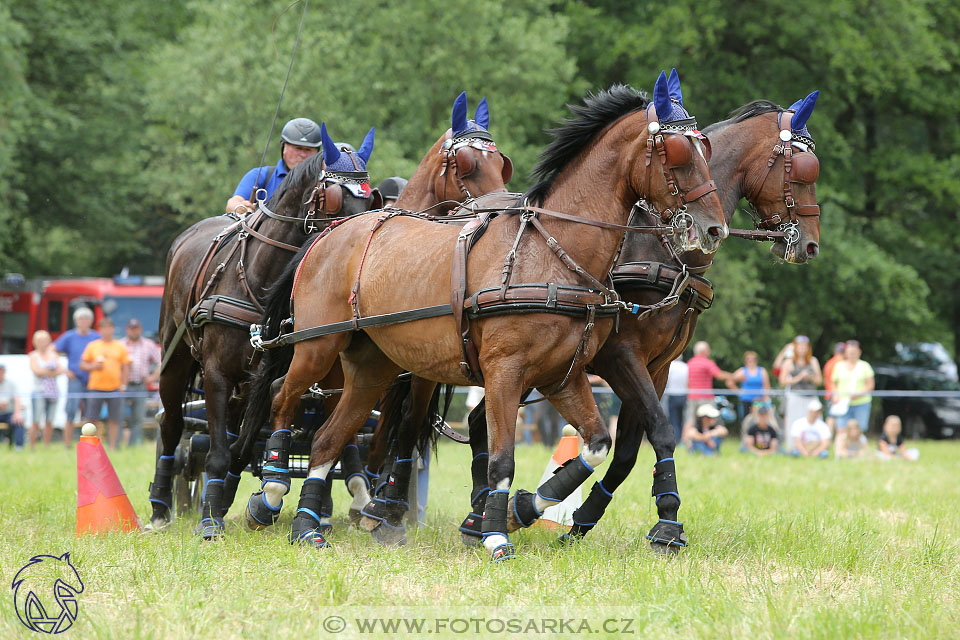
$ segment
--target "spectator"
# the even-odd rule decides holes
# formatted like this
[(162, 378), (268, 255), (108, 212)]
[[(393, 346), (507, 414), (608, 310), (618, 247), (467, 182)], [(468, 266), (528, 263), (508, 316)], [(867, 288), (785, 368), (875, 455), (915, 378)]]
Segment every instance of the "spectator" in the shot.
[(799, 419), (791, 425), (790, 434), (793, 449), (791, 453), (795, 456), (828, 458), (831, 434), (829, 428), (821, 418), (822, 404), (817, 398), (808, 401), (806, 416)]
[(321, 145), (321, 128), (313, 121), (306, 118), (296, 118), (286, 123), (281, 132), (281, 158), (275, 166), (266, 166), (253, 168), (244, 175), (237, 187), (233, 196), (227, 201), (225, 209), (227, 213), (237, 212), (244, 213), (252, 211), (256, 208), (252, 201), (255, 199), (257, 190), (262, 189), (266, 192), (265, 201), (269, 198), (291, 170), (304, 161), (317, 153)]
[(24, 450), (24, 431), (22, 409), (22, 405), (16, 385), (11, 381), (6, 379), (6, 366), (0, 362), (0, 422), (8, 424), (10, 443), (17, 451)]
[(87, 404), (86, 419), (92, 422), (100, 422), (101, 410), (105, 403), (108, 413), (108, 426), (109, 444), (112, 449), (116, 448), (118, 442), (119, 426), (123, 416), (123, 399), (121, 395), (126, 389), (130, 370), (130, 356), (125, 346), (120, 341), (114, 340), (114, 322), (108, 318), (103, 318), (98, 325), (101, 338), (90, 343), (83, 352), (80, 366), (85, 370), (90, 372), (88, 390), (93, 394)]
[(684, 412), (687, 401), (688, 383), (688, 366), (683, 360), (681, 355), (670, 363), (668, 377), (661, 402), (665, 412), (673, 426), (675, 438), (675, 443), (679, 443), (682, 438), (684, 422)]
[(129, 396), (124, 403), (130, 406), (128, 445), (138, 445), (142, 440), (142, 427), (145, 414), (148, 391), (147, 387), (159, 378), (160, 350), (158, 345), (148, 338), (142, 337), (142, 327), (139, 319), (131, 318), (126, 325), (126, 336), (122, 343), (126, 348), (130, 357), (130, 368), (127, 389)]
[(759, 403), (754, 412), (744, 421), (744, 425), (753, 418), (752, 423), (747, 429), (744, 440), (745, 450), (750, 453), (761, 456), (777, 453), (779, 442), (779, 434), (772, 421), (772, 411), (770, 405), (766, 403)]
[(867, 439), (860, 429), (859, 425), (855, 419), (849, 419), (843, 429), (838, 429), (837, 435), (835, 441), (835, 446), (834, 453), (836, 458), (856, 458), (861, 456), (864, 452), (868, 444)]
[(702, 404), (696, 409), (695, 422), (687, 425), (684, 435), (684, 439), (687, 443), (688, 449), (692, 452), (700, 453), (704, 455), (719, 455), (722, 441), (728, 434), (727, 428), (717, 422), (721, 412), (711, 404)]
[(73, 321), (76, 328), (64, 333), (55, 341), (54, 345), (57, 351), (66, 355), (68, 360), (67, 372), (68, 382), (68, 393), (66, 403), (66, 421), (64, 431), (64, 441), (67, 448), (71, 448), (74, 423), (78, 410), (85, 416), (84, 410), (86, 403), (85, 396), (90, 373), (79, 365), (85, 349), (93, 341), (101, 337), (98, 332), (91, 330), (94, 318), (93, 312), (88, 307), (80, 307), (73, 314)]
[(65, 369), (61, 367), (58, 354), (47, 331), (39, 330), (34, 333), (32, 340), (34, 350), (29, 353), (30, 366), (34, 376), (33, 405), (33, 419), (28, 438), (31, 449), (35, 447), (36, 440), (42, 426), (42, 438), (45, 446), (49, 446), (52, 440), (54, 414), (58, 403), (59, 391), (56, 378), (65, 373)]
[(830, 427), (832, 431), (836, 431), (836, 419), (832, 414), (832, 405), (835, 399), (833, 391), (834, 387), (832, 377), (833, 369), (836, 363), (844, 359), (845, 344), (842, 342), (835, 343), (833, 354), (823, 365), (823, 375), (824, 387), (826, 391), (825, 396), (825, 404), (828, 409), (825, 421)]
[(900, 417), (895, 415), (890, 415), (885, 420), (882, 427), (882, 432), (878, 441), (878, 455), (882, 458), (886, 459), (901, 458), (912, 460), (917, 460), (919, 453), (916, 449), (907, 449), (905, 446), (905, 440), (902, 431), (902, 425)]
[(713, 379), (719, 379), (725, 382), (731, 379), (731, 374), (720, 369), (710, 357), (710, 345), (704, 341), (699, 341), (694, 346), (694, 356), (687, 362), (688, 372), (688, 389), (686, 411), (685, 433), (694, 428), (697, 415), (697, 410), (700, 406), (713, 403), (715, 395), (713, 391)]
[(798, 335), (793, 342), (792, 356), (783, 360), (779, 379), (780, 383), (786, 390), (785, 397), (784, 424), (791, 425), (803, 417), (807, 411), (807, 406), (811, 400), (812, 394), (822, 382), (822, 375), (820, 365), (816, 357), (812, 356), (810, 341), (807, 336)]
[(399, 198), (408, 181), (398, 176), (394, 176), (384, 180), (379, 184), (378, 188), (383, 198), (384, 204), (384, 208), (388, 207), (392, 207)]
[(741, 420), (744, 416), (745, 409), (752, 406), (757, 400), (768, 401), (769, 397), (770, 382), (768, 373), (764, 367), (758, 365), (758, 354), (752, 350), (744, 353), (744, 366), (734, 372), (728, 385), (733, 389), (737, 389), (736, 384), (740, 384), (740, 392), (739, 397), (740, 403), (739, 410)]
[(831, 373), (836, 397), (836, 401), (831, 410), (839, 424), (845, 424), (851, 417), (857, 421), (862, 431), (868, 430), (872, 399), (871, 392), (875, 389), (874, 371), (868, 363), (860, 359), (861, 353), (859, 342), (855, 340), (848, 340), (845, 346), (844, 359), (836, 363)]

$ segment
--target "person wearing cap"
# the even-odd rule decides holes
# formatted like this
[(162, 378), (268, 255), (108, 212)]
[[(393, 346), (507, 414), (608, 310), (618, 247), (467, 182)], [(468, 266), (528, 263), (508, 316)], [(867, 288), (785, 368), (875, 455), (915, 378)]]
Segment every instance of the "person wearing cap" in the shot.
[(692, 452), (700, 453), (706, 455), (718, 455), (722, 441), (729, 433), (726, 427), (718, 423), (720, 412), (714, 404), (702, 404), (696, 410), (696, 421), (692, 424), (688, 424), (684, 434), (684, 439), (688, 444), (688, 449)]
[(790, 435), (792, 447), (792, 455), (800, 457), (814, 457), (825, 458), (829, 457), (829, 449), (831, 438), (831, 431), (821, 416), (823, 406), (819, 400), (815, 398), (807, 402), (807, 415), (799, 419), (790, 426)]
[(121, 341), (130, 355), (130, 367), (127, 388), (128, 397), (123, 402), (131, 407), (128, 420), (129, 434), (128, 445), (138, 445), (142, 440), (142, 427), (146, 409), (146, 400), (149, 395), (148, 386), (158, 379), (161, 359), (159, 346), (153, 341), (142, 336), (142, 327), (138, 318), (131, 318), (126, 324), (126, 337)]
[(317, 153), (321, 145), (320, 126), (308, 118), (295, 118), (286, 123), (281, 132), (281, 158), (275, 166), (265, 166), (253, 168), (245, 174), (237, 186), (233, 195), (227, 202), (225, 209), (227, 213), (252, 211), (256, 208), (253, 202), (259, 189), (266, 191), (265, 201), (269, 198), (291, 170), (304, 161)]
[(401, 177), (396, 176), (385, 179), (381, 182), (378, 188), (384, 200), (384, 207), (388, 207), (393, 206), (400, 196), (408, 181)]
[(810, 340), (807, 336), (797, 335), (793, 342), (792, 355), (783, 361), (778, 380), (785, 390), (784, 424), (791, 425), (805, 415), (807, 411), (807, 405), (818, 387), (822, 382), (822, 373), (818, 359), (812, 354)]
[(7, 423), (9, 430), (10, 444), (18, 451), (24, 449), (24, 430), (22, 406), (17, 387), (12, 381), (6, 379), (6, 366), (0, 362), (0, 422)]
[(874, 372), (870, 364), (860, 358), (862, 352), (858, 340), (848, 340), (845, 345), (844, 359), (834, 366), (831, 375), (836, 401), (830, 411), (841, 425), (851, 418), (856, 419), (862, 431), (868, 431), (872, 399), (871, 393), (875, 387)]
[(744, 436), (742, 451), (762, 456), (777, 453), (779, 446), (780, 438), (773, 413), (771, 403), (764, 401), (759, 401), (754, 403), (753, 409), (742, 422), (742, 429)]
[(126, 347), (119, 341), (114, 339), (115, 324), (109, 317), (105, 317), (97, 324), (101, 337), (87, 345), (80, 362), (80, 367), (89, 373), (88, 390), (91, 396), (87, 402), (85, 418), (91, 422), (99, 422), (102, 408), (106, 403), (108, 415), (108, 441), (112, 449), (116, 449), (118, 443), (119, 427), (123, 410), (123, 397), (129, 377), (130, 357)]

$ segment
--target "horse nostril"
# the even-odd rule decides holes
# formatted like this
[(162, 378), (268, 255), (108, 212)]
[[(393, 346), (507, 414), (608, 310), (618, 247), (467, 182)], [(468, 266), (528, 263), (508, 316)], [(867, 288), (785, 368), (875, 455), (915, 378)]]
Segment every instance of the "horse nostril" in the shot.
[(819, 253), (819, 248), (818, 243), (814, 242), (808, 242), (806, 249), (807, 255), (812, 258), (817, 257)]
[(708, 227), (708, 234), (716, 238), (720, 238), (721, 239), (725, 237), (727, 233), (724, 233), (724, 227), (719, 225), (716, 225)]

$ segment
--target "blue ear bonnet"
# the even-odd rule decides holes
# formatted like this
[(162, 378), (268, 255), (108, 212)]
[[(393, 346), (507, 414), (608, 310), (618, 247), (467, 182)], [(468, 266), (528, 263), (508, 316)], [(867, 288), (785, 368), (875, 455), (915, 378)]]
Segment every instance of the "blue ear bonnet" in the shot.
[(791, 132), (812, 140), (812, 137), (807, 128), (807, 122), (813, 111), (820, 92), (818, 90), (809, 94), (807, 97), (792, 104), (788, 109), (795, 111), (791, 121)]
[[(371, 128), (358, 151), (352, 154), (346, 151), (341, 151), (332, 140), (326, 128), (325, 123), (321, 123), (321, 130), (322, 150), (327, 171), (338, 172), (347, 172), (366, 171), (366, 167), (374, 146), (375, 129)], [(351, 156), (356, 159), (359, 169), (355, 166)]]
[(694, 118), (685, 108), (682, 102), (683, 98), (679, 79), (676, 69), (672, 69), (669, 80), (663, 70), (655, 83), (653, 102), (657, 112), (657, 116), (661, 123), (666, 123)]
[(462, 137), (470, 133), (481, 132), (489, 135), (488, 131), (490, 116), (486, 98), (482, 99), (478, 105), (472, 120), (467, 119), (467, 95), (465, 91), (458, 96), (454, 102), (451, 114), (451, 126), (452, 138)]

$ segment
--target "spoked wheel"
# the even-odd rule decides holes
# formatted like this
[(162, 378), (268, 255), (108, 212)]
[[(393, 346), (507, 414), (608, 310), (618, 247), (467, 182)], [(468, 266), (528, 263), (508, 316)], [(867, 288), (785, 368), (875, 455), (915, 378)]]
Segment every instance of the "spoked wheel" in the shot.
[(185, 434), (177, 448), (175, 463), (175, 468), (180, 471), (173, 477), (172, 486), (175, 517), (189, 517), (199, 515), (201, 510), (202, 496), (206, 478), (203, 468), (206, 451), (209, 447), (209, 438), (204, 434)]

